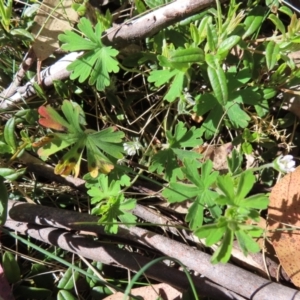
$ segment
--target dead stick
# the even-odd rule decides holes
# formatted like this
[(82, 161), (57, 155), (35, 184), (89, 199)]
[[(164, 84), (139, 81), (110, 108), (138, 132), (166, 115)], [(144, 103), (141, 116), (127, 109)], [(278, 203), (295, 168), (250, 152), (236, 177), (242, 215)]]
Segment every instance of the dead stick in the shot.
[[(126, 240), (134, 242), (159, 251), (165, 255), (176, 258), (189, 268), (203, 275), (214, 282), (246, 298), (253, 300), (259, 300), (263, 299), (274, 300), (300, 300), (300, 295), (297, 290), (275, 283), (244, 270), (229, 263), (223, 264), (211, 265), (210, 260), (211, 256), (203, 252), (181, 243), (144, 229), (135, 227), (128, 228), (124, 226), (120, 226), (118, 235)], [(83, 230), (103, 234), (103, 228), (97, 225), (73, 224), (77, 222), (97, 222), (97, 217), (70, 211), (66, 211), (64, 218), (62, 211), (58, 209), (28, 204), (16, 204), (10, 200), (9, 215), (16, 221), (22, 222), (26, 220), (38, 224), (50, 224), (54, 226), (64, 226), (64, 228), (71, 228), (75, 230)], [(15, 208), (11, 208), (14, 204)], [(40, 211), (35, 210), (40, 208)]]
[[(57, 246), (63, 249), (71, 252), (102, 263), (128, 269), (134, 271), (139, 271), (142, 267), (151, 262), (152, 260), (136, 253), (132, 253), (120, 249), (116, 246), (106, 244), (108, 243), (101, 244), (101, 242), (92, 240), (88, 238), (71, 233), (61, 229), (50, 227), (45, 227), (27, 223), (22, 223), (8, 219), (5, 226), (11, 229), (46, 243)], [(146, 270), (145, 275), (153, 279), (170, 284), (172, 286), (182, 291), (189, 289), (189, 283), (184, 273), (173, 268), (168, 267), (162, 263), (158, 263)], [(214, 299), (234, 299), (243, 300), (244, 298), (237, 296), (223, 288), (216, 285), (205, 278), (197, 278), (192, 276), (194, 284), (200, 297), (211, 297)]]

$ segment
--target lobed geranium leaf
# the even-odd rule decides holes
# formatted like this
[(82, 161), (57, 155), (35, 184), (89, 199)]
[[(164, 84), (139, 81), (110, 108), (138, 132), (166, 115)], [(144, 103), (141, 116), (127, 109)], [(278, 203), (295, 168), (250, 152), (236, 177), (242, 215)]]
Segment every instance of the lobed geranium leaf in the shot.
[(102, 44), (101, 39), (103, 29), (101, 23), (98, 22), (94, 30), (89, 20), (82, 17), (77, 27), (87, 36), (84, 38), (75, 33), (68, 31), (64, 35), (59, 35), (59, 39), (63, 42), (62, 49), (71, 51), (86, 50), (91, 50), (69, 65), (67, 69), (73, 73), (70, 76), (71, 79), (79, 79), (79, 82), (83, 82), (89, 77), (89, 84), (92, 85), (96, 84), (96, 88), (100, 91), (103, 91), (110, 83), (109, 73), (112, 72), (117, 73), (119, 70), (118, 62), (115, 58), (119, 52), (111, 47), (107, 47)]
[(88, 78), (97, 59), (97, 56), (95, 55), (95, 51), (90, 51), (80, 57), (69, 65), (68, 64), (67, 70), (72, 71), (73, 71), (70, 76), (71, 80), (79, 78), (77, 80), (81, 83), (85, 81)]
[(41, 117), (39, 120), (39, 124), (43, 125), (42, 126), (50, 128), (59, 131), (66, 131), (71, 128), (70, 127), (70, 126), (66, 120), (62, 117), (60, 115), (55, 109), (48, 105), (49, 106), (43, 106), (39, 107), (38, 112), (39, 113)]
[(60, 175), (67, 176), (71, 174), (72, 173), (76, 179), (76, 177), (78, 177), (80, 169), (80, 164), (85, 143), (85, 139), (79, 139), (76, 143), (62, 158), (56, 166), (54, 170), (54, 173)]
[(53, 129), (68, 131), (67, 133), (54, 133), (32, 144), (36, 147), (43, 146), (38, 150), (38, 154), (46, 158), (51, 155), (59, 151), (71, 146), (68, 152), (64, 155), (55, 168), (55, 173), (65, 176), (73, 173), (76, 178), (79, 174), (81, 157), (84, 149), (86, 147), (88, 165), (88, 169), (92, 177), (97, 177), (99, 172), (107, 174), (114, 168), (113, 164), (107, 156), (103, 152), (107, 153), (110, 156), (118, 159), (123, 157), (122, 153), (123, 149), (121, 143), (124, 133), (113, 128), (108, 128), (102, 131), (98, 132), (91, 130), (84, 130), (82, 126), (86, 124), (85, 115), (81, 107), (76, 103), (65, 100), (62, 105), (62, 109), (65, 119), (50, 106), (40, 108), (39, 110), (42, 114), (44, 118), (40, 118), (40, 123)]
[(113, 47), (104, 47), (100, 49), (95, 54), (98, 58), (91, 73), (89, 80), (89, 84), (93, 86), (96, 82), (96, 86), (97, 90), (102, 91), (104, 90), (106, 86), (109, 86), (110, 82), (109, 73), (112, 72), (117, 73), (119, 70), (118, 62), (115, 58), (118, 54), (118, 50), (111, 48)]

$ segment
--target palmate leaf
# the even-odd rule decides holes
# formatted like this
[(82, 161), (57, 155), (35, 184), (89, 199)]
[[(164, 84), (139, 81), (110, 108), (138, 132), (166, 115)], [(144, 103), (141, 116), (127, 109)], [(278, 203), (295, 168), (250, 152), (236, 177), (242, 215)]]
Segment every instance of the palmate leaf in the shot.
[(117, 234), (119, 224), (118, 219), (120, 219), (126, 226), (126, 222), (131, 224), (136, 222), (136, 217), (129, 212), (128, 211), (134, 208), (136, 204), (136, 199), (126, 199), (123, 194), (120, 194), (116, 197), (110, 197), (107, 203), (99, 203), (97, 207), (92, 210), (92, 214), (101, 215), (101, 217), (98, 222), (99, 224), (104, 225), (105, 232), (112, 234)]
[(109, 73), (112, 72), (117, 73), (119, 70), (118, 62), (115, 58), (119, 52), (115, 49), (109, 46), (107, 47), (102, 44), (101, 37), (103, 29), (101, 23), (97, 23), (94, 30), (89, 20), (85, 18), (81, 18), (78, 27), (83, 34), (87, 37), (85, 38), (73, 32), (67, 30), (65, 34), (59, 35), (59, 39), (64, 43), (61, 48), (64, 50), (74, 51), (83, 50), (91, 50), (86, 53), (68, 66), (68, 71), (73, 71), (69, 78), (74, 79), (79, 79), (79, 82), (84, 82), (89, 76), (89, 84), (92, 85), (96, 84), (96, 88), (100, 91), (103, 91), (110, 83)]
[(91, 202), (92, 204), (96, 204), (104, 199), (108, 199), (112, 197), (117, 197), (120, 193), (120, 183), (121, 182), (112, 180), (109, 184), (108, 177), (102, 174), (96, 179), (98, 180), (97, 187), (95, 183), (88, 191), (88, 195), (92, 197)]
[(85, 140), (78, 140), (74, 146), (66, 153), (56, 166), (54, 170), (54, 173), (58, 175), (62, 175), (67, 176), (71, 174), (72, 172), (74, 175), (74, 177), (78, 177), (80, 169), (80, 164), (84, 148), (84, 144)]
[(176, 180), (177, 177), (182, 179), (182, 172), (181, 170), (175, 154), (172, 150), (173, 149), (164, 149), (166, 150), (162, 150), (155, 154), (152, 158), (152, 163), (150, 167), (149, 166), (149, 171), (152, 172), (157, 171), (158, 174), (163, 174), (164, 172), (164, 177), (168, 180), (172, 181)]
[(177, 97), (179, 97), (184, 89), (188, 84), (188, 70), (193, 63), (200, 63), (204, 61), (204, 53), (202, 49), (198, 48), (190, 48), (186, 49), (178, 49), (170, 52), (170, 58), (162, 55), (158, 56), (160, 66), (166, 68), (162, 70), (155, 70), (151, 71), (148, 81), (154, 83), (156, 87), (162, 86), (163, 84), (170, 83), (170, 86), (168, 91), (164, 98), (164, 99), (172, 103)]
[(170, 202), (181, 202), (188, 199), (193, 202), (191, 207), (189, 209), (185, 219), (189, 224), (190, 228), (194, 230), (198, 229), (203, 224), (203, 215), (204, 207), (208, 209), (213, 217), (216, 218), (220, 217), (222, 212), (220, 208), (216, 203), (215, 200), (219, 195), (215, 192), (210, 190), (211, 186), (215, 183), (219, 172), (212, 172), (212, 161), (206, 161), (201, 168), (201, 175), (199, 174), (198, 167), (194, 160), (188, 159), (183, 159), (184, 167), (182, 167), (182, 171), (193, 184), (188, 184), (177, 182), (171, 182), (169, 187), (165, 188), (161, 194)]
[(109, 233), (117, 233), (118, 227), (119, 226), (118, 219), (123, 223), (135, 223), (136, 217), (129, 212), (131, 210), (135, 208), (136, 204), (136, 199), (127, 199), (124, 197), (124, 193), (122, 193), (121, 186), (122, 185), (120, 180), (112, 180), (107, 176), (101, 174), (97, 179), (93, 179), (93, 183), (90, 187), (88, 191), (88, 195), (92, 197), (91, 202), (92, 204), (96, 204), (96, 208), (93, 208), (92, 213), (101, 216), (101, 217), (98, 223), (104, 225), (105, 231)]
[(174, 134), (170, 131), (166, 131), (166, 135), (168, 142), (167, 148), (160, 151), (153, 156), (151, 166), (150, 164), (149, 170), (152, 172), (156, 170), (161, 175), (165, 169), (165, 179), (172, 181), (176, 180), (176, 177), (182, 178), (182, 172), (179, 165), (178, 160), (182, 161), (186, 158), (191, 158), (191, 157), (195, 159), (193, 163), (197, 164), (196, 158), (201, 158), (201, 155), (190, 151), (184, 150), (181, 148), (189, 147), (191, 148), (202, 144), (202, 140), (200, 136), (202, 135), (201, 129), (196, 129), (195, 127), (191, 127), (188, 131), (183, 122), (179, 122), (176, 126), (174, 130)]
[(63, 133), (53, 133), (50, 138), (44, 137), (46, 141), (33, 143), (33, 146), (39, 147), (42, 146), (38, 151), (39, 155), (45, 158), (55, 153), (68, 147), (72, 147), (64, 155), (55, 168), (55, 173), (65, 176), (72, 174), (76, 177), (79, 175), (80, 167), (80, 163), (84, 149), (86, 148), (87, 155), (88, 169), (92, 177), (97, 177), (99, 172), (108, 174), (114, 167), (110, 159), (103, 153), (107, 153), (111, 157), (118, 159), (123, 157), (121, 144), (124, 133), (116, 130), (116, 128), (108, 128), (99, 132), (82, 128), (86, 124), (84, 112), (78, 104), (70, 101), (64, 100), (62, 107), (62, 111), (65, 117), (64, 118), (50, 106), (43, 107), (38, 110), (42, 112), (42, 117), (39, 121), (41, 125), (54, 129), (64, 131), (68, 131)]

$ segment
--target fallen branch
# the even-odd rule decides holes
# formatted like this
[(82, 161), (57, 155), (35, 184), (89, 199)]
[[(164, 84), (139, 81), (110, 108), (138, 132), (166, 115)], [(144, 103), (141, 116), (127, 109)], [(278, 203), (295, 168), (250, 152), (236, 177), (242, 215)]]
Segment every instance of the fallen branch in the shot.
[[(56, 209), (48, 208), (42, 206), (32, 205), (10, 201), (8, 214), (13, 215), (18, 212), (19, 213), (24, 212), (29, 219), (34, 222), (28, 222), (20, 221), (16, 221), (9, 218), (5, 224), (6, 227), (46, 243), (57, 246), (63, 249), (71, 252), (102, 263), (132, 270), (137, 272), (142, 267), (151, 262), (152, 260), (136, 253), (131, 253), (121, 249), (117, 246), (110, 245), (106, 242), (102, 243), (80, 235), (76, 235), (60, 228), (65, 226), (62, 224), (69, 221), (75, 217), (74, 221), (86, 219), (89, 222), (94, 221), (95, 217), (84, 214)], [(146, 271), (145, 275), (151, 278), (168, 284), (182, 291), (189, 289), (189, 283), (184, 273), (173, 268), (169, 267), (162, 263), (157, 263)], [(233, 299), (242, 300), (243, 298), (213, 283), (206, 278), (193, 277), (193, 281), (200, 297), (211, 297), (215, 299)], [(103, 231), (102, 227), (95, 225), (102, 232), (101, 236), (107, 236)], [(40, 226), (35, 224), (47, 224), (47, 226)], [(31, 209), (31, 215), (35, 220), (29, 217)], [(54, 224), (56, 227), (49, 227)], [(50, 209), (50, 214), (46, 211)], [(68, 215), (63, 215), (65, 211)], [(43, 217), (46, 213), (48, 217)], [(123, 227), (122, 232), (126, 231)], [(22, 217), (22, 220), (26, 219)]]
[[(120, 226), (118, 234), (111, 237), (121, 239), (128, 242), (130, 241), (138, 245), (142, 245), (179, 260), (187, 267), (203, 275), (215, 283), (227, 289), (248, 299), (255, 300), (267, 299), (270, 300), (300, 300), (300, 295), (298, 291), (276, 283), (267, 280), (233, 265), (229, 263), (213, 265), (210, 262), (210, 255), (186, 245), (155, 233), (141, 228), (134, 227), (128, 228), (124, 226)], [(97, 217), (86, 214), (46, 207), (10, 201), (10, 205), (8, 215), (14, 220), (20, 222), (29, 222), (30, 224), (49, 225), (64, 229), (97, 233), (101, 236), (105, 234), (102, 227), (97, 225)], [(77, 224), (87, 222), (96, 224), (95, 225)], [(5, 226), (10, 228), (10, 223), (6, 223)], [(19, 227), (11, 228), (19, 231)], [(37, 236), (41, 234), (34, 231)], [(30, 230), (25, 232), (30, 235)]]

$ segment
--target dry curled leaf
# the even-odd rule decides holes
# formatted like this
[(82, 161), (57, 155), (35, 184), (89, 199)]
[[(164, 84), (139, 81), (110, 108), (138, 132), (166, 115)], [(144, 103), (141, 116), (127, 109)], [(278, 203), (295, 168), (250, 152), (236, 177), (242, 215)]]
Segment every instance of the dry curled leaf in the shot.
[(300, 166), (295, 171), (284, 176), (274, 187), (270, 195), (270, 202), (268, 212), (268, 229), (271, 230), (268, 234), (280, 262), (283, 268), (294, 284), (298, 287), (300, 287), (300, 235), (299, 231), (300, 225)]
[(232, 143), (227, 143), (219, 146), (211, 145), (204, 145), (194, 149), (194, 151), (198, 152), (203, 154), (203, 161), (210, 159), (213, 163), (213, 169), (219, 171), (224, 172), (228, 171), (227, 157), (229, 156), (232, 151), (233, 147)]

